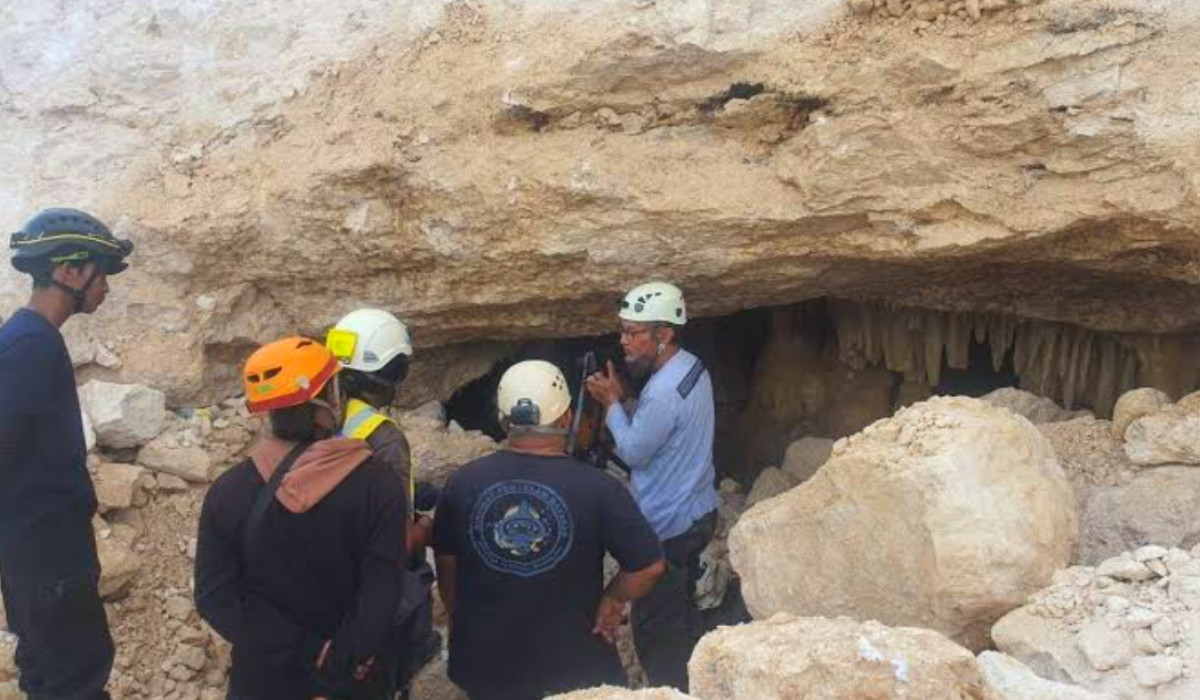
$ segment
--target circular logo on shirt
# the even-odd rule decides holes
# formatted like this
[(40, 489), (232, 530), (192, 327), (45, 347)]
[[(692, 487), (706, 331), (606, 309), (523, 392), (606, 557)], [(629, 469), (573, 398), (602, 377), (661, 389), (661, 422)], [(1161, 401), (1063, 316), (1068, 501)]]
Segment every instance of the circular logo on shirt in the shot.
[(523, 577), (533, 577), (554, 568), (569, 552), (573, 536), (571, 515), (564, 500), (552, 489), (540, 483), (524, 480), (510, 480), (495, 484), (486, 489), (475, 502), (471, 512), (470, 538), (476, 553), (488, 567), (494, 570)]

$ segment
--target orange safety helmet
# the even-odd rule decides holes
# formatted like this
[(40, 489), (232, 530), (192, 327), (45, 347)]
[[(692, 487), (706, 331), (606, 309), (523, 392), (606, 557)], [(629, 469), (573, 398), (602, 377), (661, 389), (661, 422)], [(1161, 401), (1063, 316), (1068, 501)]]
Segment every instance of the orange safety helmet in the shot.
[(304, 404), (315, 398), (339, 369), (337, 359), (323, 344), (304, 337), (289, 337), (262, 346), (252, 354), (245, 364), (243, 379), (249, 410), (254, 413), (283, 409)]

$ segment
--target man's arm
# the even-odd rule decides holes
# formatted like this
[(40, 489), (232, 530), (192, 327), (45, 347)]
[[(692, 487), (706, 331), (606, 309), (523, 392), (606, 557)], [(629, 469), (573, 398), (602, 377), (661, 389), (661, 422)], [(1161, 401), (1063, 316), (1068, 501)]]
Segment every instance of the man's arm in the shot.
[(674, 425), (674, 412), (673, 407), (660, 400), (648, 395), (641, 398), (631, 419), (620, 403), (611, 403), (607, 409), (606, 423), (613, 437), (618, 455), (634, 470), (646, 468), (654, 457), (662, 448), (669, 438)]
[(455, 479), (453, 475), (440, 492), (434, 514), (432, 541), (436, 556), (435, 560), (438, 590), (447, 614), (452, 617), (455, 602), (457, 567), (457, 547), (454, 529), (453, 495)]
[(598, 608), (594, 632), (611, 643), (624, 616), (626, 604), (648, 594), (667, 569), (660, 540), (623, 485), (607, 475), (599, 475), (602, 492), (601, 533), (605, 548), (617, 562), (621, 569), (605, 589)]
[(404, 560), (404, 530), (407, 517), (407, 502), (398, 475), (389, 470), (380, 470), (381, 477), (375, 482), (379, 493), (373, 500), (369, 517), (368, 535), (360, 568), (360, 585), (354, 608), (335, 633), (321, 671), (322, 677), (336, 687), (351, 682), (357, 669), (368, 664), (382, 649), (384, 641), (393, 628), (395, 616), (402, 595)]
[(297, 668), (314, 668), (324, 640), (302, 628), (289, 616), (260, 596), (250, 593), (245, 584), (240, 558), (240, 538), (232, 537), (222, 529), (215, 501), (216, 492), (211, 490), (204, 500), (200, 518), (194, 573), (196, 606), (200, 616), (224, 638), (232, 644), (284, 659), (294, 658)]
[(453, 616), (456, 589), (457, 557), (450, 555), (439, 555), (435, 557), (436, 565), (438, 590), (448, 617), (452, 620)]

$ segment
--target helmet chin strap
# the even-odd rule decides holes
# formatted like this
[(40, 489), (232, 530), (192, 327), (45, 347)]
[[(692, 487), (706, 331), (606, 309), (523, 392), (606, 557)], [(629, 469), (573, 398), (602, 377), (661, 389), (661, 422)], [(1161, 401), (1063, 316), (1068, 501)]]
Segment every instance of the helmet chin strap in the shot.
[(98, 276), (98, 270), (94, 268), (82, 288), (77, 289), (70, 286), (55, 279), (51, 280), (53, 285), (67, 293), (73, 298), (73, 313), (81, 313), (85, 308), (88, 291), (95, 281)]

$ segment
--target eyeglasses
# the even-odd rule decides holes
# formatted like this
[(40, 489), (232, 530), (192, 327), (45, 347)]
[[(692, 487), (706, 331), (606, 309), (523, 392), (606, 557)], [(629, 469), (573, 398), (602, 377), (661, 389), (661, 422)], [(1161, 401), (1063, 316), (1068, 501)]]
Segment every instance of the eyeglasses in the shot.
[(618, 328), (618, 334), (620, 338), (624, 339), (628, 338), (631, 339), (636, 336), (644, 334), (649, 334), (655, 329), (651, 327), (629, 328), (623, 327)]

